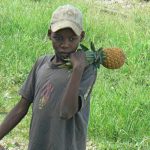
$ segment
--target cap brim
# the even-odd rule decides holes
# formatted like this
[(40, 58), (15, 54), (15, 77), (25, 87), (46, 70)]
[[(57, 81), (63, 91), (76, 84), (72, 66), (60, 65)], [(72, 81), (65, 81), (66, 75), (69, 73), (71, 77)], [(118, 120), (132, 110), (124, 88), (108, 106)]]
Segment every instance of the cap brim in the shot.
[(62, 22), (58, 22), (51, 24), (51, 28), (52, 32), (55, 32), (61, 29), (67, 28), (71, 28), (75, 33), (76, 35), (80, 36), (80, 35), (82, 31), (83, 30), (79, 28), (75, 23), (68, 21), (60, 21)]

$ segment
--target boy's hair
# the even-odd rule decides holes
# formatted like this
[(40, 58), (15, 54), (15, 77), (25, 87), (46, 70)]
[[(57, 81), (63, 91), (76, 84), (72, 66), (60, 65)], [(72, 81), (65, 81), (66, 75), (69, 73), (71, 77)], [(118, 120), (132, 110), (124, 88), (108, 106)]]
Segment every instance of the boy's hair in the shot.
[(74, 31), (76, 35), (80, 35), (83, 30), (82, 23), (82, 12), (77, 8), (76, 8), (73, 6), (69, 4), (66, 5), (58, 7), (58, 8), (53, 12), (51, 20), (50, 27), (53, 33), (54, 32), (55, 32), (61, 29), (68, 28), (70, 28)]

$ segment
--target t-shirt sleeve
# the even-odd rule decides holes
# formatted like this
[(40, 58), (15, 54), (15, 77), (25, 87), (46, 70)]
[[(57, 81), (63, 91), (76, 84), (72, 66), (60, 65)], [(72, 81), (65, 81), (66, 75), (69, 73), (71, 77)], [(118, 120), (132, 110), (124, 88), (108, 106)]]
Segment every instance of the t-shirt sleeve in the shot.
[(36, 73), (43, 60), (43, 57), (39, 58), (33, 66), (27, 78), (23, 84), (19, 91), (19, 94), (26, 99), (31, 102), (33, 102), (34, 98), (35, 89), (36, 77)]
[(84, 71), (80, 85), (79, 92), (79, 100), (81, 100), (81, 106), (80, 110), (85, 105), (90, 96), (90, 94), (91, 92), (96, 79), (97, 74), (97, 70), (95, 66), (93, 65), (89, 65), (85, 71)]

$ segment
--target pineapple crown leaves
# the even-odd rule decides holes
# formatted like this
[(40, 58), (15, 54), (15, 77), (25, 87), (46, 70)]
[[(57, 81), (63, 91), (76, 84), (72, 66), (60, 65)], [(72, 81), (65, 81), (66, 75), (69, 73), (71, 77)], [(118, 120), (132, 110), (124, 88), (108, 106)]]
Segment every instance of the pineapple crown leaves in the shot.
[(88, 51), (89, 49), (85, 46), (82, 44), (79, 45), (79, 50)]
[(93, 52), (97, 51), (96, 50), (96, 49), (94, 44), (91, 40), (90, 47)]
[[(79, 50), (82, 50), (86, 52), (87, 58), (89, 61), (89, 63), (94, 64), (96, 68), (99, 68), (100, 66), (100, 64), (102, 64), (105, 58), (105, 55), (103, 51), (102, 52), (103, 48), (102, 47), (96, 50), (94, 43), (91, 41), (90, 45), (90, 49), (85, 46), (82, 44), (80, 44), (80, 48), (82, 48)], [(93, 57), (92, 58), (92, 59), (89, 58)]]

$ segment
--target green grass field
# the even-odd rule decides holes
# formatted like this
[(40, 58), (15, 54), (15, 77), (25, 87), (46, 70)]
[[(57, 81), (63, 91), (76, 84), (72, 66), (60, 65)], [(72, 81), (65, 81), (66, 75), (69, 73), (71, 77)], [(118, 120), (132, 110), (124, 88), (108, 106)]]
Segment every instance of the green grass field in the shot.
[[(118, 13), (103, 11), (107, 7), (95, 0), (88, 0), (82, 1), (68, 0), (56, 1), (48, 0), (2, 0), (0, 3), (0, 26), (1, 24), (0, 44), (0, 123), (5, 116), (19, 100), (18, 90), (27, 76), (36, 59), (40, 56), (53, 52), (51, 44), (47, 37), (47, 31), (51, 15), (53, 11), (58, 6), (63, 4), (70, 3), (78, 7), (83, 11), (84, 17), (84, 27), (86, 34), (86, 39), (82, 42), (88, 46), (91, 39), (95, 43), (97, 47), (119, 47), (123, 49), (127, 57), (125, 65), (121, 69), (115, 70), (110, 70), (103, 67), (98, 70), (98, 74), (91, 98), (91, 111), (89, 127), (89, 139), (94, 142), (97, 146), (96, 150), (150, 150), (150, 14), (150, 3), (148, 3), (143, 7), (136, 7), (137, 1), (133, 8), (121, 8), (120, 5), (115, 4), (114, 6)], [(31, 115), (31, 109), (28, 114), (18, 126), (9, 134), (3, 139), (4, 143), (9, 147), (16, 147), (16, 142), (25, 144), (28, 143), (28, 133)], [(109, 6), (109, 10), (114, 9), (113, 6)]]

